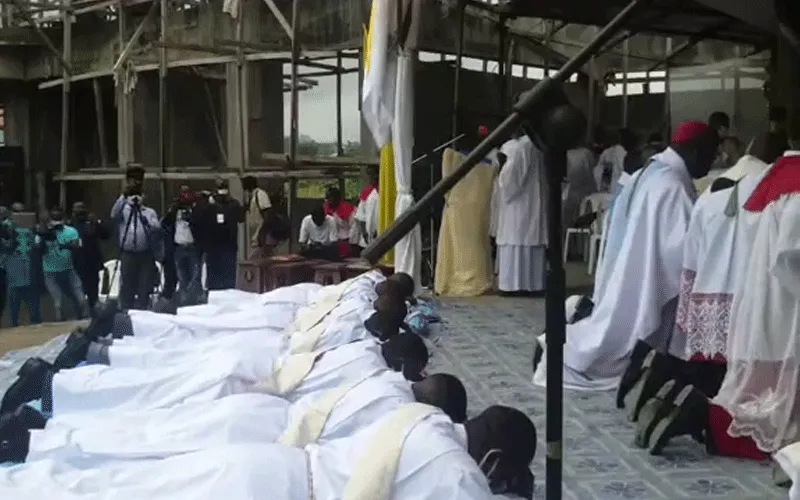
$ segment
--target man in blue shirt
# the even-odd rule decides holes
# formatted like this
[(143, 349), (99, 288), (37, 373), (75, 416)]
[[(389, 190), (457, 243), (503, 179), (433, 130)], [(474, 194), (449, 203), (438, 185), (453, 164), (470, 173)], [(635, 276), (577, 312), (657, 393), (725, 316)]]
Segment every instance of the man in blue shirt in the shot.
[(42, 263), (45, 285), (54, 302), (54, 306), (57, 322), (66, 319), (63, 310), (65, 297), (71, 305), (76, 319), (82, 319), (84, 315), (84, 298), (82, 286), (79, 276), (74, 267), (72, 252), (81, 248), (81, 241), (78, 231), (73, 227), (66, 224), (64, 211), (60, 208), (53, 208), (50, 213), (50, 220), (38, 228), (38, 235), (41, 239), (42, 257)]
[(141, 180), (130, 176), (126, 181), (126, 189), (114, 204), (111, 210), (111, 218), (117, 225), (120, 254), (120, 308), (125, 309), (148, 309), (157, 274), (155, 262), (162, 252), (163, 246), (158, 216), (154, 210), (144, 205), (143, 200)]
[(20, 326), (19, 315), (23, 301), (27, 305), (31, 324), (41, 323), (41, 313), (39, 292), (33, 269), (32, 255), (36, 255), (36, 248), (40, 243), (39, 237), (29, 229), (17, 227), (11, 217), (2, 221), (2, 238), (0, 238), (0, 250), (7, 274), (7, 292), (12, 326)]

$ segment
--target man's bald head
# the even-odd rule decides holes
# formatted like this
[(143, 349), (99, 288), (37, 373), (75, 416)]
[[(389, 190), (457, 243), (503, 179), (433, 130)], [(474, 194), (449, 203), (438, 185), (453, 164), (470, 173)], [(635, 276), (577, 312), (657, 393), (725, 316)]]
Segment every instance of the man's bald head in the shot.
[(418, 382), (412, 383), (412, 389), (417, 401), (423, 403), (438, 407), (443, 411), (456, 423), (462, 423), (466, 420), (467, 400), (467, 394), (463, 383), (455, 376), (448, 374), (433, 374)]

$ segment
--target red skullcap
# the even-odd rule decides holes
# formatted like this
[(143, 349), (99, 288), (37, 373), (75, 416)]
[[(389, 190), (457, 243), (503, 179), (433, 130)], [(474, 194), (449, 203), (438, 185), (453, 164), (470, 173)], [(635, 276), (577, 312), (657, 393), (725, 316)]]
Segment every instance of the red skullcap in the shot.
[(489, 134), (489, 130), (487, 126), (483, 125), (480, 125), (478, 129), (478, 133), (480, 137), (487, 137)]
[(684, 144), (712, 131), (710, 127), (705, 123), (697, 121), (688, 121), (680, 124), (672, 138), (672, 143), (677, 144)]

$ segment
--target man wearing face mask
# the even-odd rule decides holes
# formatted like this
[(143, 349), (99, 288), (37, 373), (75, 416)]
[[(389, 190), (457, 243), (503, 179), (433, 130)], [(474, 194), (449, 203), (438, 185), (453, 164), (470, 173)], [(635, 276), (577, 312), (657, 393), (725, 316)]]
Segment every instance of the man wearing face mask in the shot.
[(75, 228), (66, 224), (65, 215), (62, 209), (57, 207), (51, 210), (49, 221), (39, 225), (37, 232), (41, 239), (42, 263), (46, 288), (52, 297), (57, 321), (63, 321), (65, 317), (63, 310), (63, 303), (65, 298), (71, 304), (76, 320), (84, 317), (84, 307), (83, 288), (79, 277), (74, 267), (72, 252), (80, 249), (82, 245), (79, 233)]
[[(596, 301), (591, 315), (567, 327), (564, 367), (565, 387), (581, 389), (606, 390), (616, 387), (627, 367), (639, 366), (650, 349), (666, 351), (673, 329), (681, 281), (684, 241), (696, 195), (692, 180), (706, 176), (716, 155), (719, 139), (715, 131), (702, 122), (685, 122), (678, 127), (669, 147), (632, 175), (616, 199), (610, 216), (605, 259), (599, 272), (595, 293)], [(545, 385), (545, 362), (540, 362), (533, 379), (537, 385)]]
[[(90, 470), (83, 470), (65, 461), (40, 460), (15, 467), (13, 476), (0, 476), (0, 492), (11, 498), (43, 498), (56, 492), (82, 498), (93, 497), (111, 489), (121, 498), (216, 500), (220, 498), (269, 498), (279, 500), (336, 499), (349, 500), (388, 500), (397, 499), (434, 500), (491, 500), (493, 493), (517, 495), (530, 499), (533, 494), (533, 478), (529, 468), (535, 452), (537, 431), (529, 418), (518, 410), (496, 405), (462, 425), (454, 424), (448, 416), (435, 407), (420, 403), (410, 403), (386, 414), (352, 436), (308, 445), (304, 448), (259, 442), (211, 447), (205, 450), (164, 459), (110, 461)], [(89, 480), (101, 476), (108, 479), (103, 481)]]
[(110, 234), (106, 225), (93, 214), (89, 212), (85, 202), (77, 202), (73, 204), (71, 224), (78, 232), (82, 244), (79, 248), (73, 251), (74, 264), (80, 278), (90, 311), (93, 311), (98, 298), (99, 278), (99, 273), (103, 268), (104, 259), (101, 248), (101, 240), (107, 240)]
[(206, 238), (205, 248), (207, 271), (207, 285), (209, 290), (223, 290), (235, 288), (239, 238), (238, 227), (245, 219), (245, 213), (240, 203), (229, 194), (229, 186), (227, 181), (223, 179), (216, 179), (215, 190), (210, 198), (203, 217), (203, 225)]

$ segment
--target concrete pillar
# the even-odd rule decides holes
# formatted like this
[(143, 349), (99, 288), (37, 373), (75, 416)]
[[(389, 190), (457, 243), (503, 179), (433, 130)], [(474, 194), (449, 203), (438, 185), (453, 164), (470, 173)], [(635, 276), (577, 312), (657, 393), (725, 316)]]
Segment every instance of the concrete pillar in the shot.
[(30, 207), (33, 200), (33, 188), (35, 181), (31, 165), (30, 138), (30, 89), (23, 83), (17, 83), (9, 87), (4, 99), (4, 112), (5, 126), (4, 130), (6, 146), (22, 147), (24, 156), (25, 166), (24, 203)]
[(133, 122), (134, 118), (133, 107), (133, 95), (125, 92), (121, 81), (115, 88), (116, 95), (117, 117), (118, 157), (117, 161), (119, 166), (123, 168), (135, 161), (134, 154), (134, 145)]
[(279, 61), (262, 61), (260, 62), (251, 62), (248, 67), (247, 76), (247, 98), (249, 114), (248, 127), (249, 151), (251, 164), (262, 163), (262, 153), (284, 153), (284, 104), (283, 81), (283, 63)]
[(240, 94), (237, 82), (237, 63), (228, 63), (226, 66), (226, 78), (223, 120), (223, 136), (225, 136), (228, 161), (228, 167), (237, 169), (242, 167), (242, 154), (241, 123), (239, 115), (240, 108), (239, 104)]

